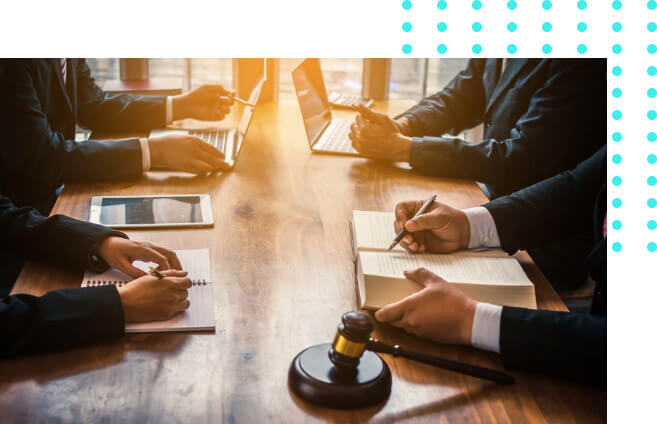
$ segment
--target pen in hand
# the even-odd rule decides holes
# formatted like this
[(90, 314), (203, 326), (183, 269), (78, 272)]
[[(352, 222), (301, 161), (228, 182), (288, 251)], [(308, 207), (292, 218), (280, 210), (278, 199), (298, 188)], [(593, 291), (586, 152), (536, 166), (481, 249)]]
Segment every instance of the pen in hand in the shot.
[(236, 96), (221, 96), (220, 99), (225, 100), (232, 99), (247, 106), (254, 107), (255, 107), (255, 104), (253, 104), (247, 101)]
[(166, 276), (152, 266), (149, 266), (148, 269), (148, 273), (153, 276), (158, 278), (159, 279), (164, 279)]
[[(427, 199), (413, 217), (414, 218), (425, 213), (435, 200), (438, 195), (434, 194), (428, 199)], [(387, 250), (389, 251), (393, 249), (408, 233), (405, 226), (397, 235)]]

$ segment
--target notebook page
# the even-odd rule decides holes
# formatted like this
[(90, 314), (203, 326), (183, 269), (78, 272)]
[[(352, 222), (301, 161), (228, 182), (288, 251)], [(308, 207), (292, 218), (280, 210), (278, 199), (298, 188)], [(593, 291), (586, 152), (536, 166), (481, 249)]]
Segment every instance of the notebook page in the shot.
[[(194, 250), (177, 250), (175, 251), (181, 263), (182, 268), (188, 272), (188, 277), (193, 281), (203, 281), (210, 282), (209, 249), (196, 249)], [(98, 273), (91, 271), (86, 271), (83, 278), (82, 287), (94, 285), (94, 282), (107, 282), (126, 283), (134, 279), (123, 272), (116, 269), (110, 269), (102, 273)], [(150, 266), (157, 268), (157, 264), (152, 262), (134, 261), (133, 265), (139, 269), (147, 273)]]
[[(188, 271), (188, 276), (194, 284), (188, 291), (188, 298), (190, 302), (189, 309), (165, 321), (141, 323), (131, 323), (126, 325), (126, 333), (204, 330), (213, 330), (215, 326), (213, 294), (213, 286), (211, 282), (210, 269), (209, 249), (197, 249), (193, 250), (176, 250), (175, 252), (180, 260), (183, 269)], [(103, 273), (86, 272), (83, 278), (82, 287), (114, 284), (118, 286), (128, 283), (133, 279), (122, 272), (115, 269), (111, 269)], [(149, 266), (156, 266), (156, 264), (139, 261), (135, 261), (133, 265), (146, 272)]]
[(478, 256), (456, 255), (413, 254), (392, 252), (388, 253), (372, 252), (359, 252), (364, 274), (388, 276), (400, 278), (404, 278), (403, 271), (424, 267), (448, 281), (477, 284), (506, 285), (532, 285), (531, 281), (527, 277), (519, 263), (513, 258), (508, 258)]

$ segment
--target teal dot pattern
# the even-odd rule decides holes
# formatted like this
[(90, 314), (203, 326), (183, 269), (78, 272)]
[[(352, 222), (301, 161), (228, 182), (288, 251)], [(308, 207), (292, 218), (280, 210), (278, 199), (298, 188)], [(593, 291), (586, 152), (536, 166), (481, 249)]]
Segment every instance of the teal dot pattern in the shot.
[[(657, 252), (657, 37), (657, 0), (638, 0), (634, 3), (623, 0), (594, 1), (590, 0), (470, 0), (463, 2), (452, 0), (399, 0), (396, 6), (401, 16), (397, 22), (398, 56), (435, 57), (514, 57), (523, 58), (566, 57), (571, 58), (606, 57), (608, 66), (607, 83), (608, 185), (609, 205), (608, 212), (610, 252), (632, 252), (637, 248)], [(648, 235), (637, 244), (629, 235), (637, 226)], [(426, 29), (433, 35), (433, 40), (419, 39)], [(641, 59), (636, 69), (630, 59), (635, 55)], [(636, 210), (644, 211), (642, 217), (629, 216)], [(637, 10), (641, 19), (629, 18)], [(642, 81), (637, 90), (633, 84), (637, 79)], [(636, 195), (639, 186), (641, 195)]]
[[(615, 126), (610, 137), (614, 144), (607, 146), (613, 168), (609, 167), (609, 173), (615, 173), (611, 180), (612, 185), (607, 189), (610, 197), (615, 196), (611, 202), (613, 209), (608, 210), (607, 219), (615, 233), (608, 235), (608, 238), (623, 239), (622, 223), (619, 209), (622, 204), (622, 188), (623, 180), (622, 169), (623, 157), (621, 153), (623, 135), (619, 128), (618, 121), (623, 117), (622, 106), (623, 88), (621, 87), (623, 71), (623, 64), (621, 56), (623, 48), (615, 35), (611, 35), (609, 39), (612, 44), (611, 48), (612, 54), (607, 61), (611, 66), (611, 76), (608, 81), (611, 97), (607, 102), (613, 110), (612, 115), (612, 121), (609, 121), (608, 126)], [(612, 4), (612, 10), (610, 16), (613, 22), (610, 27), (612, 34), (621, 34), (623, 30), (620, 14), (616, 13), (622, 6), (617, 4), (615, 0)], [(623, 247), (621, 241), (612, 241), (611, 250), (616, 253), (620, 253)]]
[[(627, 32), (622, 18), (623, 2), (619, 0), (606, 2), (587, 0), (469, 0), (463, 3), (452, 0), (400, 0), (397, 4), (401, 17), (397, 31), (400, 35), (399, 56), (434, 57), (465, 57), (476, 55), (487, 57), (595, 57), (621, 55), (625, 46), (622, 39), (613, 36)], [(657, 16), (653, 16), (641, 23), (642, 29), (657, 33)], [(657, 43), (643, 42), (643, 48), (657, 53)], [(433, 43), (427, 43), (423, 34), (428, 29), (434, 34)], [(608, 42), (599, 43), (601, 34), (611, 35)], [(601, 19), (601, 11), (611, 13), (609, 21)], [(430, 16), (430, 28), (426, 27), (426, 16)], [(654, 66), (649, 63), (644, 66)]]
[[(653, 19), (656, 18), (654, 14), (650, 14), (648, 19), (652, 19), (646, 25), (646, 30), (650, 33), (657, 31), (657, 24)], [(651, 188), (657, 186), (657, 177), (650, 175), (645, 180), (648, 187)], [(657, 251), (657, 244), (653, 239), (646, 244), (646, 248), (648, 252), (652, 253)], [(657, 89), (651, 86), (645, 92), (648, 99), (654, 99), (657, 95)], [(657, 46), (653, 43), (649, 43), (646, 48), (647, 54), (651, 56), (657, 53)], [(646, 137), (647, 143), (654, 143), (657, 139), (657, 133), (654, 131), (649, 131)], [(649, 65), (646, 70), (648, 77), (654, 77), (657, 73), (657, 68), (653, 65)], [(651, 232), (657, 229), (657, 222), (654, 218), (647, 221), (647, 227)], [(649, 165), (654, 165), (657, 161), (657, 157), (653, 152), (647, 155), (647, 161)], [(657, 113), (654, 109), (650, 109), (647, 113), (646, 117), (650, 121), (654, 121), (657, 117)], [(646, 5), (649, 11), (654, 11), (657, 7), (657, 2), (653, 0), (649, 0)], [(648, 208), (652, 209), (657, 206), (657, 201), (654, 197), (650, 197), (647, 201)], [(654, 189), (648, 191), (651, 195), (655, 194)], [(655, 107), (655, 103), (650, 101), (650, 107)], [(652, 39), (651, 34), (646, 34), (648, 39)], [(653, 80), (648, 80), (649, 84), (654, 85)], [(650, 127), (654, 128), (652, 122), (649, 123)], [(653, 169), (649, 173), (654, 174)], [(649, 215), (654, 216), (652, 212)]]

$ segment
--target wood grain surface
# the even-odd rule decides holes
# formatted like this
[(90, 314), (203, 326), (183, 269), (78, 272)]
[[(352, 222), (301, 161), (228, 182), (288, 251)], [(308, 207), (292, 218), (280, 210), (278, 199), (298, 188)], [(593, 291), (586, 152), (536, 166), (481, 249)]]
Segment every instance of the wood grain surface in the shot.
[[(53, 211), (86, 220), (91, 195), (211, 193), (216, 225), (207, 229), (130, 231), (130, 238), (152, 241), (175, 249), (210, 248), (217, 323), (215, 333), (129, 335), (115, 342), (91, 347), (0, 361), (0, 421), (16, 423), (47, 422), (84, 422), (195, 423), (200, 422), (279, 423), (316, 422), (420, 422), (425, 423), (490, 422), (543, 423), (566, 422), (594, 423), (606, 420), (606, 393), (591, 387), (544, 376), (512, 372), (518, 383), (504, 387), (383, 354), (393, 373), (392, 394), (386, 403), (359, 411), (331, 410), (313, 406), (293, 396), (287, 386), (287, 371), (294, 354), (311, 345), (331, 341), (342, 313), (356, 308), (355, 284), (348, 226), (352, 210), (391, 210), (398, 201), (425, 198), (436, 191), (440, 201), (459, 207), (477, 206), (487, 200), (473, 181), (427, 178), (411, 171), (407, 166), (385, 164), (358, 158), (310, 154), (298, 108), (295, 101), (260, 105), (240, 157), (232, 173), (201, 177), (180, 173), (149, 173), (140, 180), (108, 184), (67, 185)], [(377, 324), (375, 336), (385, 342), (400, 344), (416, 350), (501, 369), (499, 356), (466, 347), (440, 345), (410, 336), (393, 327)], [(82, 274), (28, 262), (12, 292), (42, 294), (53, 289), (79, 286)], [(524, 252), (518, 255), (535, 285), (540, 308), (565, 310), (564, 304)], [(380, 103), (378, 109), (397, 114), (410, 104), (399, 102)]]

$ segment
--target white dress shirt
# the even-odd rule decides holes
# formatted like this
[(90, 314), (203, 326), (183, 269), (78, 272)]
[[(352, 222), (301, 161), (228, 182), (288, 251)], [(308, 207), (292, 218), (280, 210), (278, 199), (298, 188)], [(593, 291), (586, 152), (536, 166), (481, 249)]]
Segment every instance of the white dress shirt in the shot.
[[(140, 138), (140, 142), (142, 155), (142, 164), (143, 172), (148, 172), (151, 168), (151, 162), (150, 151), (148, 142), (148, 138)], [(166, 96), (166, 123), (167, 125), (171, 123), (173, 119), (172, 102), (171, 96)]]
[[(477, 305), (473, 322), (471, 336), (471, 345), (477, 348), (500, 353), (500, 334), (502, 306), (479, 302)], [(470, 224), (470, 239), (468, 244), (468, 248), (487, 248), (500, 247), (500, 241), (494, 220), (489, 211), (482, 206), (463, 210)]]
[[(477, 305), (473, 322), (471, 336), (471, 345), (477, 348), (496, 352), (500, 353), (500, 334), (502, 306), (479, 302)], [(470, 239), (468, 245), (468, 249), (479, 248), (487, 248), (500, 247), (501, 245), (494, 220), (489, 211), (485, 208), (481, 206), (464, 210), (470, 225)], [(500, 76), (505, 72), (508, 64), (508, 59), (504, 57), (502, 65)]]

